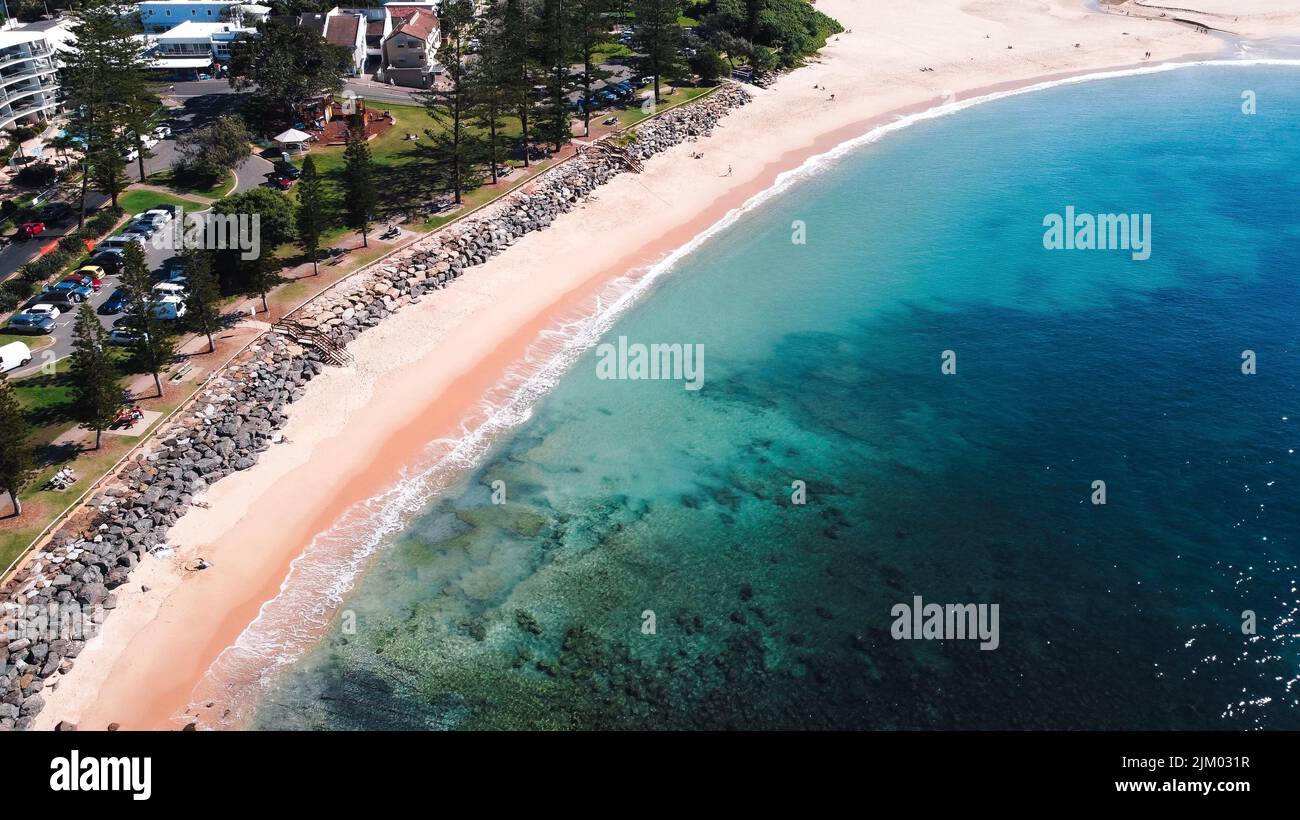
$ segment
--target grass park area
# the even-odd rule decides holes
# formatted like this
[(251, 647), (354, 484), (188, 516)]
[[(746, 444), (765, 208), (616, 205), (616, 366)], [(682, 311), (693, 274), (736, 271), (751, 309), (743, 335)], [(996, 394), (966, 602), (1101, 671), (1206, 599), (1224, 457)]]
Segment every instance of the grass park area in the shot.
[(140, 213), (164, 205), (173, 205), (188, 211), (204, 210), (211, 207), (211, 203), (202, 201), (196, 198), (183, 198), (148, 189), (142, 189), (136, 188), (123, 193), (119, 198), (119, 204), (128, 215)]
[[(63, 359), (56, 364), (53, 372), (15, 380), (12, 386), (33, 427), (32, 440), (37, 446), (38, 471), (34, 479), (20, 495), (24, 508), (22, 517), (0, 518), (0, 571), (24, 551), (38, 534), (153, 428), (132, 436), (104, 434), (99, 450), (85, 449), (93, 446), (93, 434), (84, 431), (77, 435), (71, 413), (72, 390), (69, 360)], [(187, 382), (180, 386), (171, 388), (161, 400), (150, 402), (149, 409), (162, 412), (163, 419), (198, 388), (198, 382)], [(70, 464), (79, 478), (70, 490), (63, 491), (45, 489), (47, 482), (56, 471)], [(115, 349), (115, 354), (126, 372), (129, 355), (125, 350)], [(8, 512), (6, 497), (0, 504)]]
[(146, 179), (149, 184), (166, 188), (176, 194), (212, 200), (219, 199), (232, 192), (236, 184), (236, 177), (233, 172), (229, 173), (222, 179), (213, 184), (197, 186), (187, 181), (175, 177), (173, 170), (167, 169), (151, 175)]

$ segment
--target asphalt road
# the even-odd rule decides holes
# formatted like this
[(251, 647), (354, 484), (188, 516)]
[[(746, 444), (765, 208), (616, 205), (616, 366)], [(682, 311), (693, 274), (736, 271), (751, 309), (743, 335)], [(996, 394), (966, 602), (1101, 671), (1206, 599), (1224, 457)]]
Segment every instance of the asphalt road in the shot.
[[(22, 266), (36, 257), (42, 247), (75, 229), (76, 219), (75, 215), (70, 219), (58, 224), (48, 224), (45, 232), (37, 240), (13, 241), (0, 250), (0, 281), (6, 279)], [(98, 207), (108, 200), (100, 193), (90, 193), (87, 198), (89, 211)], [(59, 199), (69, 202), (74, 208), (79, 207), (79, 198), (68, 199), (67, 191)]]

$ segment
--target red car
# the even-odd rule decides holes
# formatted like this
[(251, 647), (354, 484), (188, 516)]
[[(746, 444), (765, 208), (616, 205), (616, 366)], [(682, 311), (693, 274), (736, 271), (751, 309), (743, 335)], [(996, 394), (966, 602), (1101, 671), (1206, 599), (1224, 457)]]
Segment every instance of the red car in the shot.
[(102, 288), (102, 279), (81, 271), (79, 271), (64, 278), (63, 281), (76, 283), (84, 287), (88, 287), (97, 292)]
[(24, 239), (32, 238), (40, 234), (45, 230), (45, 226), (43, 222), (28, 222), (21, 225), (18, 230), (17, 234), (19, 238)]
[(288, 177), (278, 175), (273, 177), (272, 178), (272, 183), (282, 190), (287, 190), (291, 188), (296, 180)]

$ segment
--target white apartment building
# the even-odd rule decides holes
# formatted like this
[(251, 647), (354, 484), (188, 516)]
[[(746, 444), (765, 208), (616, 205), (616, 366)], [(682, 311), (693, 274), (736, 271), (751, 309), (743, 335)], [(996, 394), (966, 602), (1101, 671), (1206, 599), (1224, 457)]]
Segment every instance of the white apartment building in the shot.
[(7, 129), (17, 125), (44, 122), (51, 118), (61, 105), (57, 73), (56, 52), (69, 37), (66, 23), (57, 20), (21, 25), (9, 20), (0, 31), (0, 129)]

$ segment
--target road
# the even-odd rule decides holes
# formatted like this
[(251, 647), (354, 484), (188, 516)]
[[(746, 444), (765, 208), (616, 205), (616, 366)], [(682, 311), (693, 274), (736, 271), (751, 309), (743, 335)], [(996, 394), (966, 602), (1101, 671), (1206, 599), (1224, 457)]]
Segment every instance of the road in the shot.
[(345, 85), (345, 92), (351, 92), (359, 97), (380, 101), (409, 105), (420, 105), (423, 103), (414, 95), (421, 90), (387, 85), (368, 80), (354, 78), (347, 81)]
[[(35, 259), (41, 248), (63, 236), (76, 228), (76, 219), (75, 215), (70, 219), (55, 225), (47, 225), (47, 229), (38, 240), (14, 241), (4, 247), (0, 252), (0, 281), (7, 279), (23, 265)], [(98, 193), (90, 193), (87, 198), (88, 212), (99, 207), (107, 201), (107, 197)], [(79, 206), (79, 198), (69, 199), (66, 194), (58, 198), (67, 201), (75, 208)]]

